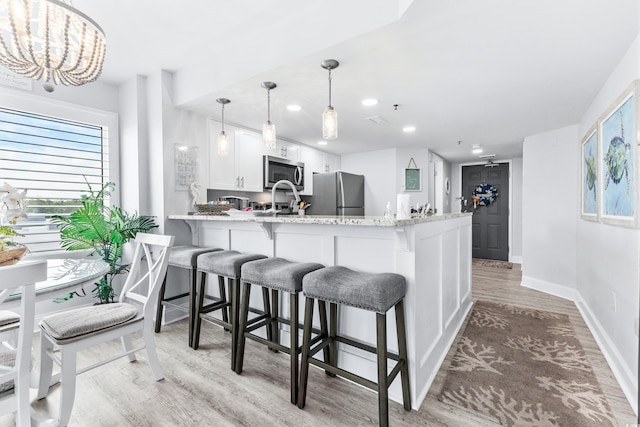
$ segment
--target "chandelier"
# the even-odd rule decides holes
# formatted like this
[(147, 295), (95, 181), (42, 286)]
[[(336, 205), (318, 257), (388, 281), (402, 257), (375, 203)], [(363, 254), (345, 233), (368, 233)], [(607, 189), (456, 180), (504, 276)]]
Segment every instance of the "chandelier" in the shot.
[(71, 0), (0, 0), (0, 63), (16, 73), (38, 80), (42, 78), (44, 89), (51, 93), (54, 89), (53, 83), (76, 86), (95, 81), (101, 73), (106, 50), (106, 41), (104, 32), (98, 24), (86, 15), (71, 6)]

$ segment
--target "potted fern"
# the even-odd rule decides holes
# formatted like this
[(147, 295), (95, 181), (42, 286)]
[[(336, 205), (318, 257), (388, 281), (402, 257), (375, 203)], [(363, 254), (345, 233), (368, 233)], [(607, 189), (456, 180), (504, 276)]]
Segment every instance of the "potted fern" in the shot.
[(101, 303), (113, 302), (115, 296), (113, 281), (117, 275), (128, 271), (128, 265), (122, 263), (122, 255), (125, 244), (135, 237), (138, 232), (147, 232), (156, 227), (153, 217), (134, 214), (128, 214), (119, 207), (106, 205), (105, 200), (115, 188), (115, 183), (108, 182), (98, 191), (94, 191), (89, 184), (89, 195), (82, 195), (82, 206), (68, 216), (55, 215), (52, 221), (59, 227), (62, 247), (67, 250), (91, 250), (91, 254), (98, 254), (109, 266), (109, 270), (96, 285), (93, 292)]

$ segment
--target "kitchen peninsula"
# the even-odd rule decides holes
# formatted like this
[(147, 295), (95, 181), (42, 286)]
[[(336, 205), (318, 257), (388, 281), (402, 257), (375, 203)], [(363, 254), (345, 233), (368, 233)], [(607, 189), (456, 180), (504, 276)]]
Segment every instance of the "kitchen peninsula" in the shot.
[[(471, 305), (471, 214), (447, 214), (400, 220), (379, 217), (303, 216), (257, 216), (247, 213), (231, 216), (199, 215), (170, 215), (170, 220), (183, 220), (191, 227), (193, 244), (280, 257), (299, 262), (318, 262), (327, 266), (338, 265), (369, 273), (393, 272), (403, 275), (408, 282), (405, 303), (412, 409), (417, 410), (424, 398)], [(376, 335), (373, 314), (341, 305), (339, 315), (340, 333), (374, 344)], [(377, 374), (375, 357), (355, 349), (339, 349), (338, 364), (358, 374), (374, 380)], [(389, 333), (388, 342), (390, 348), (397, 352), (394, 315), (387, 316)], [(400, 381), (396, 380), (390, 390), (389, 397), (398, 402), (402, 401)], [(261, 299), (253, 294), (251, 304), (261, 308)], [(282, 304), (279, 311), (288, 316), (288, 304)], [(288, 330), (282, 330), (283, 340), (288, 340)]]

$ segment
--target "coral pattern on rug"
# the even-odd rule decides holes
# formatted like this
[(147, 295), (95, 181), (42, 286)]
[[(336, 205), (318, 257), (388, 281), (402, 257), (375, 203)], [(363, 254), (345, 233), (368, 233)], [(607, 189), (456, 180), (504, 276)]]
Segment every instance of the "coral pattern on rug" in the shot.
[(456, 346), (456, 351), (449, 366), (445, 383), (438, 399), (444, 402), (478, 412), (504, 425), (521, 426), (615, 426), (616, 422), (568, 317), (561, 314), (503, 304), (478, 301), (472, 309), (468, 323)]

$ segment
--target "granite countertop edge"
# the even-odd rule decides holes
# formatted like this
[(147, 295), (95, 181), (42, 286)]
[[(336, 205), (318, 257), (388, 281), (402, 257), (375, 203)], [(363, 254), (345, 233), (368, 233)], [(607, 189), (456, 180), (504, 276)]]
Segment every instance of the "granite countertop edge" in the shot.
[(342, 225), (378, 226), (385, 227), (400, 227), (445, 220), (460, 218), (471, 215), (471, 213), (449, 213), (440, 215), (432, 215), (424, 217), (418, 217), (407, 219), (388, 219), (381, 216), (316, 216), (312, 215), (298, 216), (294, 215), (278, 216), (245, 216), (207, 215), (169, 215), (167, 219), (173, 219), (203, 221), (220, 221), (243, 222), (266, 223), (299, 224)]

